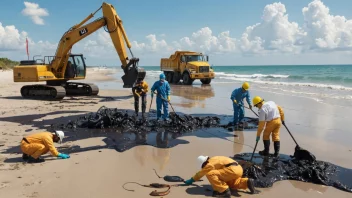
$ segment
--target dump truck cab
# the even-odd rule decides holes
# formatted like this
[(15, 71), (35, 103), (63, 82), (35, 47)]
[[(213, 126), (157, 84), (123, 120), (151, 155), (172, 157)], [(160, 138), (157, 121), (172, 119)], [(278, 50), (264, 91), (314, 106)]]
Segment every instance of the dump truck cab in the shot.
[(210, 84), (211, 80), (215, 77), (215, 73), (208, 62), (210, 57), (201, 53), (188, 51), (176, 51), (175, 54), (171, 55), (170, 58), (165, 58), (161, 59), (161, 69), (165, 74), (167, 79), (165, 79), (171, 83), (176, 84), (181, 80), (183, 81), (183, 84), (190, 85), (192, 84), (194, 80), (198, 79), (204, 84)]

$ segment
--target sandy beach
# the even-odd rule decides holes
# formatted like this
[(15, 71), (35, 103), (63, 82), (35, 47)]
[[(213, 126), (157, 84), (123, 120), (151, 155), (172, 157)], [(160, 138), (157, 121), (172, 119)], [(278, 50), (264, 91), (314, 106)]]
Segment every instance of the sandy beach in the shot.
[[(155, 175), (153, 169), (156, 169), (159, 175), (176, 175), (188, 179), (196, 173), (199, 169), (196, 159), (198, 155), (205, 155), (212, 156), (217, 155), (232, 156), (239, 153), (252, 152), (255, 142), (256, 130), (216, 132), (207, 129), (202, 132), (187, 134), (176, 139), (171, 139), (165, 142), (171, 144), (170, 148), (158, 148), (158, 138), (153, 134), (147, 135), (151, 145), (132, 145), (130, 149), (120, 152), (110, 147), (111, 141), (117, 139), (117, 134), (86, 130), (82, 132), (66, 131), (66, 137), (63, 144), (56, 144), (58, 149), (70, 153), (71, 158), (66, 160), (56, 160), (49, 153), (45, 155), (46, 162), (39, 164), (26, 164), (22, 163), (19, 143), (25, 135), (43, 131), (52, 124), (65, 123), (89, 112), (96, 112), (102, 105), (111, 108), (133, 109), (133, 97), (130, 89), (122, 89), (122, 82), (120, 78), (116, 78), (115, 70), (109, 70), (87, 69), (87, 79), (81, 82), (94, 82), (99, 86), (100, 91), (97, 97), (66, 97), (61, 101), (40, 101), (23, 99), (19, 91), (22, 86), (29, 83), (14, 83), (12, 77), (12, 71), (0, 72), (0, 193), (1, 197), (13, 198), (22, 197), (50, 198), (73, 197), (150, 197), (149, 193), (154, 189), (141, 187), (132, 183), (126, 186), (135, 192), (123, 190), (122, 185), (126, 182), (136, 182), (144, 184), (155, 183), (166, 183)], [(252, 97), (258, 95), (267, 100), (272, 100), (282, 106), (285, 112), (286, 122), (289, 128), (300, 145), (314, 154), (318, 160), (323, 160), (350, 169), (352, 168), (352, 153), (350, 123), (351, 107), (320, 103), (308, 98), (265, 92), (254, 84), (250, 88)], [(198, 81), (193, 86), (171, 85), (171, 101), (176, 111), (189, 114), (213, 114), (226, 116), (230, 119), (233, 113), (230, 98), (231, 91), (241, 85), (236, 83), (217, 84), (213, 83), (209, 86), (201, 86)], [(251, 195), (244, 192), (239, 192), (241, 197), (351, 197), (351, 193), (344, 192), (335, 188), (295, 181), (281, 181), (275, 183), (272, 188), (259, 189), (261, 194)], [(196, 182), (197, 186), (171, 188), (171, 193), (164, 197), (211, 197), (211, 193), (204, 189), (212, 189), (205, 176), (202, 182)], [(281, 128), (281, 154), (293, 155), (295, 145), (285, 128)], [(150, 87), (156, 79), (155, 77), (146, 77)], [(261, 140), (257, 148), (257, 152), (263, 149), (263, 144)], [(255, 117), (253, 113), (246, 109), (246, 116)], [(148, 95), (147, 111), (150, 103), (150, 96)], [(154, 100), (151, 109), (156, 109)], [(272, 145), (269, 152), (273, 152)]]

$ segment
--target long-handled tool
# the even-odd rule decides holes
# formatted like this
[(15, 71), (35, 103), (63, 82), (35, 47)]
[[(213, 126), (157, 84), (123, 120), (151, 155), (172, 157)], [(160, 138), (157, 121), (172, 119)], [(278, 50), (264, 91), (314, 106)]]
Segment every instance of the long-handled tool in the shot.
[(256, 149), (258, 142), (257, 140), (252, 154), (252, 155), (250, 159), (250, 162), (252, 162), (252, 159), (256, 150)]
[(316, 160), (316, 158), (313, 154), (306, 150), (300, 147), (293, 136), (288, 128), (284, 122), (283, 124), (288, 132), (289, 133), (296, 144), (294, 155), (295, 158), (299, 160), (307, 160), (312, 162)]
[(259, 116), (259, 115), (253, 111), (254, 110), (241, 104), (236, 103), (236, 104), (244, 107), (245, 108), (250, 109), (258, 118)]

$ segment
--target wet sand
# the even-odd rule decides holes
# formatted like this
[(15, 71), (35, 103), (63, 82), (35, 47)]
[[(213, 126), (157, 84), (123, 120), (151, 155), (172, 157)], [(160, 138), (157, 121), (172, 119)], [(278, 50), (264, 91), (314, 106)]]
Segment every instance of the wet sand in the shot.
[[(90, 68), (86, 82), (96, 82), (100, 88), (99, 97), (79, 97), (80, 100), (66, 98), (61, 102), (56, 102), (25, 100), (20, 97), (19, 90), (24, 83), (12, 83), (12, 73), (2, 72), (0, 78), (1, 97), (0, 132), (0, 194), (7, 197), (147, 197), (153, 189), (131, 184), (125, 186), (136, 191), (134, 192), (125, 191), (122, 187), (123, 183), (132, 181), (147, 184), (155, 182), (167, 183), (155, 175), (153, 168), (157, 170), (159, 175), (176, 175), (188, 179), (198, 170), (196, 158), (200, 155), (219, 155), (230, 156), (242, 152), (252, 152), (255, 142), (255, 130), (237, 131), (230, 132), (207, 129), (201, 132), (190, 133), (178, 138), (160, 142), (160, 138), (153, 134), (148, 135), (148, 140), (151, 145), (135, 145), (132, 135), (131, 140), (131, 148), (123, 152), (119, 152), (110, 146), (119, 134), (87, 131), (88, 135), (67, 130), (67, 138), (63, 145), (57, 145), (60, 151), (70, 151), (72, 157), (67, 160), (57, 160), (48, 154), (44, 164), (22, 164), (18, 146), (19, 142), (24, 135), (40, 131), (54, 123), (66, 123), (79, 115), (90, 112), (96, 112), (98, 108), (104, 105), (111, 108), (133, 109), (133, 100), (130, 89), (122, 89), (121, 78), (114, 79), (106, 74), (112, 74), (106, 71), (95, 71)], [(352, 135), (349, 131), (349, 109), (331, 105), (325, 105), (309, 99), (262, 92), (252, 85), (252, 96), (259, 95), (268, 100), (274, 100), (284, 108), (287, 125), (300, 145), (315, 154), (317, 159), (327, 161), (346, 168), (352, 168), (352, 156), (350, 140)], [(202, 86), (196, 81), (194, 86), (172, 86), (172, 104), (176, 111), (185, 113), (226, 115), (230, 118), (233, 112), (229, 98), (232, 90), (240, 84), (212, 84), (208, 86)], [(262, 193), (258, 195), (249, 195), (239, 191), (240, 197), (271, 197), (275, 196), (296, 197), (350, 197), (351, 194), (330, 187), (293, 181), (281, 181), (274, 184), (273, 188), (261, 189)], [(202, 187), (193, 186), (172, 188), (170, 194), (164, 197), (198, 197), (211, 196), (211, 192), (206, 192), (205, 188), (210, 188), (208, 181), (204, 176), (203, 182), (195, 182)], [(281, 133), (281, 153), (293, 154), (295, 144), (283, 127)], [(155, 78), (146, 78), (151, 88)], [(261, 141), (257, 146), (257, 151), (264, 149)], [(251, 112), (246, 110), (246, 116), (256, 116)], [(166, 144), (172, 148), (156, 148)], [(151, 106), (155, 110), (155, 100)], [(150, 98), (148, 94), (147, 111)]]

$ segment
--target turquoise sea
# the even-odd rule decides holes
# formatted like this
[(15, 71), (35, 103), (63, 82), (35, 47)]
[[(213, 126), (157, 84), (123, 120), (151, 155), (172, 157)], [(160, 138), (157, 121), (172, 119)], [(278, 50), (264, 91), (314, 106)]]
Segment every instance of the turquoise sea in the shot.
[[(216, 77), (211, 84), (231, 83), (240, 83), (248, 81), (256, 88), (274, 92), (283, 92), (287, 94), (297, 95), (305, 97), (309, 97), (317, 101), (340, 100), (352, 102), (352, 65), (305, 65), (293, 66), (286, 65), (282, 66), (212, 66), (216, 74)], [(161, 73), (159, 66), (142, 66), (148, 73), (146, 75), (155, 77)], [(200, 82), (195, 81), (195, 84), (200, 84)]]

